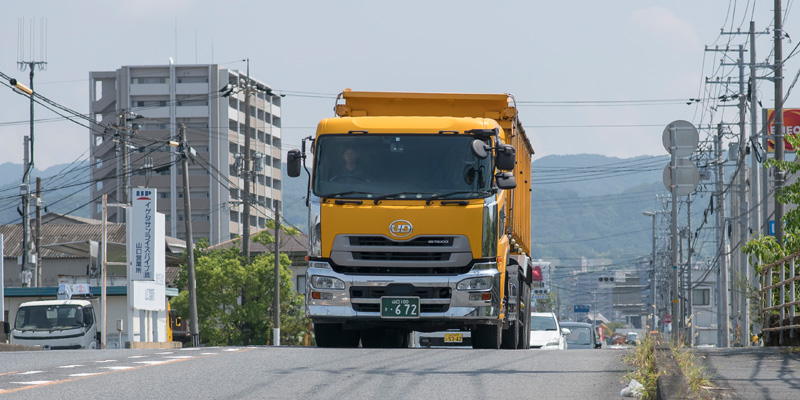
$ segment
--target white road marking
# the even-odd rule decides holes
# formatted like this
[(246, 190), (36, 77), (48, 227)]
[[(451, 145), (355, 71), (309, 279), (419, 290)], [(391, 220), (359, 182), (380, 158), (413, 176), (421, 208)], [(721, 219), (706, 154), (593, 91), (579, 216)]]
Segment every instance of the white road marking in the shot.
[(82, 377), (95, 375), (102, 374), (102, 372), (96, 372), (94, 373), (85, 373), (71, 374), (68, 376), (73, 377)]
[(205, 353), (201, 353), (201, 355), (215, 355), (219, 353), (211, 353), (203, 352)]
[(28, 372), (23, 372), (15, 374), (16, 375), (29, 375), (34, 374), (41, 373), (44, 371), (26, 371)]
[(154, 354), (161, 355), (166, 355), (175, 353), (173, 352), (162, 352), (160, 353), (156, 353)]
[(131, 356), (127, 358), (133, 359), (144, 358), (148, 357), (149, 356), (142, 355), (139, 355), (135, 356)]
[(235, 349), (226, 349), (223, 351), (229, 352), (233, 352), (241, 350), (242, 349), (237, 348)]
[(191, 348), (182, 348), (178, 350), (180, 351), (197, 351), (201, 350), (201, 348), (195, 347)]
[(95, 362), (99, 363), (102, 363), (117, 362), (117, 360), (99, 360)]
[(154, 360), (155, 361), (140, 361), (134, 362), (139, 364), (154, 365), (161, 364), (171, 362), (168, 360), (162, 360), (158, 361)]
[(189, 355), (187, 356), (170, 356), (164, 358), (171, 359), (185, 359), (194, 358), (194, 356)]
[(136, 368), (132, 366), (112, 366), (110, 367), (102, 367), (104, 368), (114, 370), (122, 370)]
[(69, 368), (82, 367), (85, 365), (67, 365), (63, 366), (59, 366), (59, 368)]
[(55, 381), (31, 381), (27, 382), (11, 382), (11, 383), (23, 385), (37, 385), (49, 383), (53, 382)]

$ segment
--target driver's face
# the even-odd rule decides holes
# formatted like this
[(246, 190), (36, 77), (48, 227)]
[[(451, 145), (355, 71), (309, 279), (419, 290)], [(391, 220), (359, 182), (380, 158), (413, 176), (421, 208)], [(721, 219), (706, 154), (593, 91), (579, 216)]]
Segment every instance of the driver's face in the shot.
[(358, 156), (356, 152), (353, 149), (347, 148), (343, 154), (344, 160), (349, 163), (350, 163), (354, 162), (357, 158)]

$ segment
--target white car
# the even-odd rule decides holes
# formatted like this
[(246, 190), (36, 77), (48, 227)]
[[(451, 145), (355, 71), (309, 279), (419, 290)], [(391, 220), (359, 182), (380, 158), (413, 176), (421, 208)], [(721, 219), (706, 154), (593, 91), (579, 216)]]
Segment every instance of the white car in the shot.
[(562, 329), (554, 313), (550, 312), (533, 312), (531, 316), (530, 348), (534, 349), (557, 350), (564, 350), (568, 347), (564, 336), (570, 332), (566, 327)]

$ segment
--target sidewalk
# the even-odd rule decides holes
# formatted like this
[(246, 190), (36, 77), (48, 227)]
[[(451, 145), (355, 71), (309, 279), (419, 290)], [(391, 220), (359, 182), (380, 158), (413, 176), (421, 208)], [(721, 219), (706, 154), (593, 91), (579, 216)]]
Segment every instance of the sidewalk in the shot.
[(705, 366), (717, 388), (712, 394), (719, 398), (746, 399), (800, 399), (800, 349), (787, 347), (753, 347), (751, 348), (694, 348), (695, 360)]

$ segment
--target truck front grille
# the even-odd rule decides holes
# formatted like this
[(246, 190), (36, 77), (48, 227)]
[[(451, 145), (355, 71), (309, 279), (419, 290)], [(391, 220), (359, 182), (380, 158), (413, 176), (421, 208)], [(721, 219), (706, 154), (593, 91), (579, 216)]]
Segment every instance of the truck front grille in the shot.
[[(445, 312), (449, 310), (449, 304), (420, 304), (420, 313), (438, 313)], [(353, 306), (354, 311), (361, 312), (376, 312), (376, 313), (380, 311), (380, 304), (366, 304), (355, 303)]]
[(404, 240), (399, 240), (379, 235), (336, 235), (331, 250), (331, 266), (337, 272), (349, 274), (408, 275), (454, 275), (468, 272), (473, 261), (469, 240), (464, 235), (442, 236), (420, 236)]
[(391, 284), (387, 286), (354, 286), (350, 288), (350, 296), (354, 299), (361, 299), (365, 298), (372, 299), (378, 299), (385, 296), (407, 296), (418, 297), (421, 299), (447, 299), (451, 298), (451, 289), (448, 287), (418, 287), (407, 284)]

